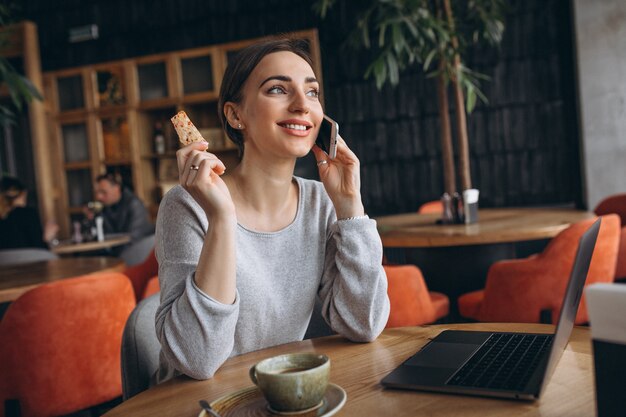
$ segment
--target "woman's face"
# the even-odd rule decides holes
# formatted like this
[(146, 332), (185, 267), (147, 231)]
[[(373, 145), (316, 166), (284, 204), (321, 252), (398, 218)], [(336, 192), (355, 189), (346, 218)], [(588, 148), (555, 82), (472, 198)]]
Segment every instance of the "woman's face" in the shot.
[(301, 157), (306, 155), (314, 144), (323, 116), (323, 112), (319, 99), (319, 84), (310, 65), (302, 58), (291, 52), (275, 52), (264, 57), (252, 72), (244, 85), (242, 102), (239, 106), (238, 114), (244, 127), (245, 153), (257, 153), (285, 158)]

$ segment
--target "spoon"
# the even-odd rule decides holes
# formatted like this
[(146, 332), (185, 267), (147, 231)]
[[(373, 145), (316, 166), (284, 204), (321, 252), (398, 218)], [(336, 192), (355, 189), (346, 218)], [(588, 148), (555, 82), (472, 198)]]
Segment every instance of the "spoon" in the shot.
[(221, 417), (210, 405), (206, 400), (199, 400), (199, 403), (200, 405), (209, 416), (216, 417)]

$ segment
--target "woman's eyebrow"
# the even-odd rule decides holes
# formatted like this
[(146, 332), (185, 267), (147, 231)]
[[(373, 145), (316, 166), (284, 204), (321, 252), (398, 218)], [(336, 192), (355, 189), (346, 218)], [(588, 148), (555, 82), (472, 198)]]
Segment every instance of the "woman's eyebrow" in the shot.
[[(261, 87), (266, 83), (271, 80), (276, 80), (280, 81), (289, 82), (293, 81), (291, 77), (283, 75), (274, 75), (267, 78), (263, 81), (260, 83), (259, 87)], [(305, 83), (318, 83), (317, 79), (314, 77), (309, 77), (305, 78)]]

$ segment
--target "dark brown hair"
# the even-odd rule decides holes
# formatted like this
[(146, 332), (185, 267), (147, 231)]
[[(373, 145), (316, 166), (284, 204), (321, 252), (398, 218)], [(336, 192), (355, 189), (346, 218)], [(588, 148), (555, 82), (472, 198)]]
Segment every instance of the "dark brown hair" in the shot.
[(109, 181), (111, 184), (120, 186), (121, 189), (123, 186), (123, 180), (121, 175), (117, 172), (108, 172), (98, 176), (96, 179), (96, 182), (101, 182), (99, 181), (105, 180)]
[(23, 183), (17, 178), (8, 176), (3, 176), (0, 180), (0, 219), (6, 218), (11, 211), (13, 207), (14, 202), (26, 189)]
[(232, 128), (229, 124), (224, 111), (224, 103), (231, 102), (238, 104), (242, 102), (243, 98), (243, 88), (245, 83), (254, 69), (264, 57), (272, 53), (285, 51), (294, 53), (302, 58), (313, 68), (313, 63), (309, 51), (309, 46), (307, 41), (301, 39), (285, 38), (280, 38), (261, 42), (248, 46), (237, 53), (227, 67), (224, 74), (221, 85), (218, 106), (218, 115), (229, 138), (236, 144), (239, 149), (239, 156), (243, 155), (244, 148), (243, 135), (240, 130)]

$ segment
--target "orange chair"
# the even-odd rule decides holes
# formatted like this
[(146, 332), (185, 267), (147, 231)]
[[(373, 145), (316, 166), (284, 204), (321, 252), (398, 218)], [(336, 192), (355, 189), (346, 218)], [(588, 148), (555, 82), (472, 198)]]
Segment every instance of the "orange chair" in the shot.
[(431, 323), (448, 315), (449, 309), (449, 298), (443, 294), (428, 291), (422, 274), (419, 268), (414, 265), (383, 265), (388, 281), (388, 294), (390, 301), (390, 315), (386, 327), (389, 328), (393, 327), (414, 326)]
[(132, 283), (137, 302), (142, 299), (147, 285), (150, 279), (158, 274), (158, 263), (156, 258), (154, 248), (145, 260), (140, 264), (129, 267), (123, 272), (129, 278)]
[[(595, 220), (589, 219), (572, 225), (553, 238), (543, 252), (525, 259), (499, 261), (491, 266), (488, 273), (485, 289), (464, 294), (458, 300), (459, 311), (462, 316), (480, 321), (536, 323), (550, 320), (542, 320), (542, 312), (549, 312), (551, 322), (556, 324), (580, 237)], [(613, 282), (619, 241), (619, 217), (614, 215), (602, 216), (602, 222), (585, 285), (600, 282)], [(582, 324), (588, 321), (584, 295), (576, 317), (576, 324)]]
[(626, 193), (624, 194), (618, 194), (607, 197), (598, 204), (594, 211), (595, 215), (604, 215), (614, 213), (620, 216), (621, 222), (621, 228), (620, 245), (618, 253), (618, 257), (615, 276), (615, 280), (626, 280)]
[(121, 340), (125, 323), (135, 305), (135, 300), (131, 285), (127, 277), (120, 273), (98, 273), (54, 282), (37, 287), (25, 293), (9, 306), (0, 324), (0, 416), (4, 417), (10, 410), (19, 409), (23, 417), (35, 416), (42, 417), (65, 415), (104, 403), (120, 397), (122, 392), (120, 363), (121, 359)]
[(433, 200), (435, 201), (430, 201), (423, 204), (419, 207), (418, 212), (420, 214), (430, 214), (432, 213), (439, 214), (443, 213), (443, 205), (441, 201), (439, 200)]
[(160, 286), (158, 278), (158, 276), (154, 276), (148, 280), (143, 292), (142, 299), (148, 298), (150, 296), (160, 291)]

